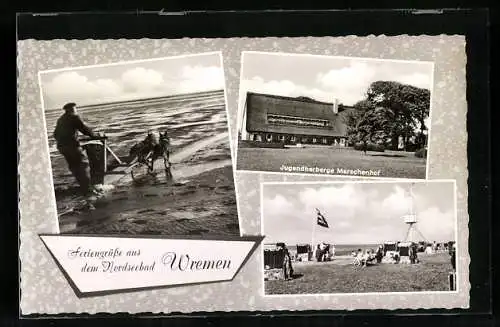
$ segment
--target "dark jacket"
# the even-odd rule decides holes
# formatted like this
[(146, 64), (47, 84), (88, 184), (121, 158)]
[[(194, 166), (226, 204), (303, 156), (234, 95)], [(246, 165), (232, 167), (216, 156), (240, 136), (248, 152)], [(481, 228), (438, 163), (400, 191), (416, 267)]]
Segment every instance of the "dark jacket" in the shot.
[(78, 132), (91, 137), (94, 137), (95, 135), (91, 129), (87, 126), (85, 124), (78, 115), (69, 113), (64, 113), (57, 121), (56, 127), (53, 135), (56, 141), (58, 147), (65, 146), (73, 146), (77, 147), (80, 145), (78, 139)]

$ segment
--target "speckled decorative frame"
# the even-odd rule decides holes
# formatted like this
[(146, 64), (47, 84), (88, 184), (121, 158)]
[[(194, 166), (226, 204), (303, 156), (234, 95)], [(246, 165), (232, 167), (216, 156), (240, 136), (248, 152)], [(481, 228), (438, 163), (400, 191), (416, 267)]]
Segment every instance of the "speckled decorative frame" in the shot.
[[(124, 312), (135, 313), (182, 313), (223, 311), (324, 310), (448, 308), (469, 308), (469, 276), (467, 190), (466, 73), (465, 36), (374, 36), (362, 37), (248, 38), (210, 39), (58, 40), (45, 41), (27, 40), (18, 42), (18, 77), (19, 157), (20, 261), (21, 314), (108, 313)], [(217, 51), (222, 51), (225, 75), (233, 159), (237, 134), (236, 127), (241, 52), (246, 50), (363, 57), (391, 59), (432, 61), (435, 65), (432, 105), (431, 137), (429, 142), (428, 179), (455, 179), (457, 188), (458, 250), (457, 257), (458, 275), (458, 292), (423, 293), (354, 294), (282, 297), (264, 297), (262, 293), (261, 256), (258, 248), (232, 282), (228, 282), (127, 293), (80, 299), (76, 296), (38, 237), (42, 233), (56, 233), (58, 229), (57, 214), (52, 192), (51, 170), (48, 153), (37, 75), (40, 70), (44, 70)], [(235, 171), (235, 178), (241, 235), (258, 235), (260, 231), (260, 183), (280, 181), (316, 181), (345, 180), (345, 177), (245, 173)]]

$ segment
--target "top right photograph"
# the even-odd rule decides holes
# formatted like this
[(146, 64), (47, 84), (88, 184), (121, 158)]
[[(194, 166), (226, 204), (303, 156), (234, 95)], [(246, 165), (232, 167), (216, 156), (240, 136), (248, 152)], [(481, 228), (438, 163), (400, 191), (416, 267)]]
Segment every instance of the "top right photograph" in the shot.
[(434, 63), (430, 62), (379, 59), (264, 52), (243, 52), (238, 109), (238, 135), (236, 157), (236, 170), (241, 171), (295, 174), (336, 175), (359, 177), (388, 178), (426, 179), (429, 148)]

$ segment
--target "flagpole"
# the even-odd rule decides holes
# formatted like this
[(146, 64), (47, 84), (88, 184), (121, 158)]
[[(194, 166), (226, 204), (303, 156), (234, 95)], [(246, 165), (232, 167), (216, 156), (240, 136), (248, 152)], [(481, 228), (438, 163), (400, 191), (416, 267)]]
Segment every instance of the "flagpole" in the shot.
[(318, 210), (316, 207), (316, 215), (314, 216), (313, 223), (312, 232), (311, 249), (314, 254), (315, 247), (315, 243), (314, 245), (315, 239), (315, 233), (318, 217)]
[(414, 215), (414, 205), (413, 201), (414, 197), (413, 190), (413, 184), (414, 183), (410, 184), (410, 203), (411, 209), (410, 207), (411, 211), (410, 214), (413, 215)]

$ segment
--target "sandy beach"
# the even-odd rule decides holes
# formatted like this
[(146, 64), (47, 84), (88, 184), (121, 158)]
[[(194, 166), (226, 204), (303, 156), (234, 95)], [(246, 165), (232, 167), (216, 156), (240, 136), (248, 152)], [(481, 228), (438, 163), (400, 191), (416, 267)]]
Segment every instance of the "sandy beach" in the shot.
[(443, 252), (432, 254), (419, 253), (420, 264), (397, 264), (383, 263), (365, 267), (353, 266), (353, 257), (345, 256), (335, 257), (333, 261), (327, 262), (293, 262), (294, 277), (291, 281), (275, 280), (265, 281), (265, 295), (284, 294), (316, 294), (349, 293), (392, 292), (444, 291), (449, 291), (449, 274), (452, 270), (449, 253)]

